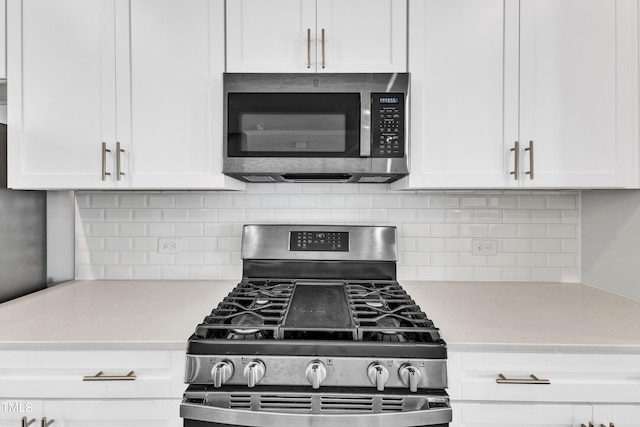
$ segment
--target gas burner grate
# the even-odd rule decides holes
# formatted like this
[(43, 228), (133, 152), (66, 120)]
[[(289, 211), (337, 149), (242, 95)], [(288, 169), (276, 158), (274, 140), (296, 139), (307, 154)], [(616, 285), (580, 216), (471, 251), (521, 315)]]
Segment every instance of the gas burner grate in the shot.
[(270, 280), (242, 281), (204, 320), (196, 329), (195, 335), (200, 338), (245, 339), (272, 339), (276, 337), (278, 327), (283, 321), (294, 287), (293, 281)]
[[(406, 342), (436, 342), (441, 339), (439, 331), (396, 281), (345, 281), (315, 282), (288, 280), (246, 279), (238, 285), (196, 329), (195, 336), (199, 338), (239, 340), (316, 340)], [(292, 304), (295, 294), (305, 302)], [(315, 307), (323, 299), (313, 300), (316, 295), (324, 298), (323, 306)], [(325, 311), (330, 314), (328, 319), (321, 316)], [(316, 317), (321, 320), (310, 322)]]
[(358, 340), (365, 341), (426, 342), (435, 342), (441, 339), (439, 331), (404, 290), (395, 282), (346, 282), (346, 288), (352, 311), (358, 330)]

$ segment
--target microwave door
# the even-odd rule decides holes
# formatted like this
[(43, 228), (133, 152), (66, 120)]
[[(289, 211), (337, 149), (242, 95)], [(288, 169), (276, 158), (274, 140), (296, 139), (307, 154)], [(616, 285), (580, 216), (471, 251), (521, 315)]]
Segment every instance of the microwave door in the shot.
[(361, 133), (360, 122), (361, 118), (359, 93), (229, 93), (227, 132), (227, 148), (229, 157), (273, 157), (326, 158), (349, 158), (360, 157)]

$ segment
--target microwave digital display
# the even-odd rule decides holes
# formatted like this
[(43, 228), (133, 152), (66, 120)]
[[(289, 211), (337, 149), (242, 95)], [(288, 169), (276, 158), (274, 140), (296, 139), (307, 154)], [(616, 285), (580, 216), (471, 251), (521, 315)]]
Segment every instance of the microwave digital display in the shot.
[(379, 102), (382, 104), (398, 104), (400, 101), (398, 97), (387, 97), (385, 98), (380, 98)]

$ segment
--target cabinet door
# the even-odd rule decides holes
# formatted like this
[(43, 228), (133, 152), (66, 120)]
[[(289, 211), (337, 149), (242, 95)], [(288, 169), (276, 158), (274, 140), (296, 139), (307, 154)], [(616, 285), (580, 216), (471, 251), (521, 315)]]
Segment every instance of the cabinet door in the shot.
[(600, 426), (604, 425), (606, 427), (614, 426), (635, 427), (640, 427), (640, 405), (595, 405), (593, 408), (593, 420), (596, 426)]
[[(195, 0), (187, 2), (179, 0), (132, 0), (130, 6), (130, 67), (123, 68), (123, 75), (118, 75), (120, 81), (130, 77), (130, 102), (118, 102), (118, 137), (125, 150), (125, 174), (122, 178), (129, 188), (223, 188), (227, 179), (222, 173), (222, 75), (224, 71), (224, 0)], [(129, 100), (125, 93), (120, 99)]]
[(226, 3), (227, 24), (227, 72), (316, 72), (315, 44), (317, 39), (316, 30), (316, 0), (233, 0)]
[(637, 2), (625, 0), (521, 0), (520, 8), (520, 141), (526, 147), (532, 140), (534, 145), (533, 177), (529, 174), (531, 150), (523, 154), (522, 180), (525, 184), (540, 187), (618, 187), (638, 185), (637, 179), (638, 73)]
[(49, 420), (53, 419), (55, 423), (51, 426), (78, 427), (175, 427), (180, 424), (173, 416), (172, 406), (179, 407), (180, 400), (135, 400), (79, 400), (45, 401), (43, 413)]
[(407, 68), (406, 46), (407, 42), (407, 0), (317, 0), (317, 39), (316, 50), (318, 72), (406, 72)]
[[(8, 0), (8, 67), (9, 93), (8, 130), (9, 186), (15, 188), (101, 188), (113, 186), (113, 180), (101, 181), (102, 161), (102, 142), (115, 143), (115, 53), (114, 0)], [(108, 171), (113, 172), (114, 146), (105, 158)]]
[(591, 418), (592, 413), (590, 405), (540, 404), (465, 403), (464, 403), (458, 406), (462, 413), (460, 427), (494, 427), (498, 426), (513, 427), (574, 427), (582, 424), (587, 425)]
[(409, 187), (446, 188), (505, 187), (511, 182), (507, 163), (511, 161), (503, 139), (504, 58), (504, 0), (488, 0), (481, 2), (470, 0), (411, 0), (409, 6), (409, 50), (412, 93), (411, 108), (411, 173), (406, 183)]

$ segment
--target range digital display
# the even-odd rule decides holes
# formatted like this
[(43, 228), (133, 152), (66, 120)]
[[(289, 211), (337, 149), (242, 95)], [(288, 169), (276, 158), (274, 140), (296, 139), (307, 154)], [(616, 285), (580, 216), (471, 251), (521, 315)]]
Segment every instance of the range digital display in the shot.
[(343, 232), (309, 231), (291, 231), (290, 236), (290, 251), (349, 251), (349, 232)]

